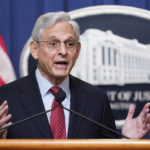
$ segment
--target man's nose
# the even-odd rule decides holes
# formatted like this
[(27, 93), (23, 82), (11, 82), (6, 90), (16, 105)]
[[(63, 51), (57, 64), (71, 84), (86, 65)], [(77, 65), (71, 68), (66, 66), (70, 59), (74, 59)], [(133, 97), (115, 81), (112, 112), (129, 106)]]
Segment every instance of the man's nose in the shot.
[(64, 55), (66, 55), (67, 52), (66, 47), (64, 42), (61, 42), (59, 48), (59, 52)]

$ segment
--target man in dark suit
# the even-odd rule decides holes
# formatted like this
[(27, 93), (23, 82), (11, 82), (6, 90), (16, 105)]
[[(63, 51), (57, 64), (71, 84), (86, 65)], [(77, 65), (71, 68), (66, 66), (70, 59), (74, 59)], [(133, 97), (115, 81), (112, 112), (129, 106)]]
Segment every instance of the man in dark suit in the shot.
[[(35, 25), (32, 32), (32, 36), (33, 40), (30, 44), (31, 53), (34, 59), (38, 60), (38, 65), (35, 71), (27, 76), (0, 88), (0, 103), (3, 103), (0, 107), (0, 127), (2, 127), (13, 124), (12, 123), (27, 117), (52, 108), (54, 96), (53, 97), (52, 87), (58, 88), (59, 87), (65, 91), (66, 97), (62, 104), (66, 107), (84, 115), (116, 131), (116, 129), (108, 98), (104, 92), (101, 89), (80, 80), (70, 75), (70, 72), (80, 52), (79, 31), (78, 25), (75, 21), (71, 20), (68, 14), (63, 12), (59, 12), (57, 13), (48, 13), (40, 16)], [(53, 118), (53, 111), (44, 115), (35, 118), (13, 126), (2, 132), (0, 132), (1, 138), (56, 138), (54, 137), (63, 138), (118, 138), (119, 136), (101, 127), (95, 125), (90, 122), (64, 110), (59, 106), (63, 113), (63, 121), (58, 123), (59, 119), (55, 116)], [(146, 134), (150, 130), (148, 109), (150, 104), (146, 104), (138, 118), (132, 119), (134, 112), (134, 107), (130, 108), (128, 116), (124, 127), (123, 128), (123, 134), (132, 138), (140, 138)], [(63, 135), (58, 136), (56, 133), (63, 125)], [(62, 122), (65, 124), (59, 126)]]

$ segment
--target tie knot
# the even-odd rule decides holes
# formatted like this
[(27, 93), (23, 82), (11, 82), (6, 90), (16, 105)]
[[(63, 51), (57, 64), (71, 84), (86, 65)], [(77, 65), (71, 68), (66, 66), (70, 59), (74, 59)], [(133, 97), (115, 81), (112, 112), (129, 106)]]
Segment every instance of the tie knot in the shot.
[(50, 90), (54, 96), (62, 89), (59, 87), (54, 86), (50, 88)]

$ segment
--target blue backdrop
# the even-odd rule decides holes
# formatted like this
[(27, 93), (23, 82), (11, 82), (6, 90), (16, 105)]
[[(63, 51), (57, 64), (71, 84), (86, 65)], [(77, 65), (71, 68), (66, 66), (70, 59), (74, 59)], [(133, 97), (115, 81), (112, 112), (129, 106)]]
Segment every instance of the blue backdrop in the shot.
[(0, 32), (3, 36), (6, 44), (7, 49), (14, 67), (17, 77), (19, 77), (19, 61), (20, 55), (25, 43), (28, 39), (30, 36), (32, 29), (33, 26), (38, 16), (46, 12), (53, 11), (69, 11), (73, 10), (90, 6), (101, 5), (122, 5), (138, 7), (139, 8), (150, 9), (150, 1), (148, 0), (96, 0), (0, 0)]

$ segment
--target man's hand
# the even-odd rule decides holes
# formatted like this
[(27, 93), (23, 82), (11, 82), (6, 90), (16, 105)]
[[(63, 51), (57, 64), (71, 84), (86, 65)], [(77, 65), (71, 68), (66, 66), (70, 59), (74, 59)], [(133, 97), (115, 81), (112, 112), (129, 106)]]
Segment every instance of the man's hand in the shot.
[(122, 130), (122, 134), (127, 136), (132, 139), (139, 139), (145, 136), (150, 130), (150, 115), (149, 111), (150, 103), (146, 103), (138, 117), (134, 118), (133, 117), (135, 111), (135, 107), (134, 105), (130, 105), (127, 117), (123, 126)]
[[(11, 116), (12, 115), (8, 114), (8, 106), (7, 101), (4, 101), (2, 105), (0, 107), (0, 128), (4, 128), (2, 127), (8, 126), (12, 124), (11, 122), (7, 122), (10, 120)], [(0, 131), (0, 138), (6, 138), (7, 136), (7, 129)]]

